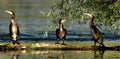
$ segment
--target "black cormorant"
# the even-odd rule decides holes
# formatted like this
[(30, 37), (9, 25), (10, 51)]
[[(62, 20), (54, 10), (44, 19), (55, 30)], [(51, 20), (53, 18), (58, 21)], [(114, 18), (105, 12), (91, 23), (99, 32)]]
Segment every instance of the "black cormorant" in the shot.
[(9, 13), (11, 16), (11, 22), (9, 28), (10, 36), (13, 42), (13, 44), (21, 44), (17, 41), (19, 38), (19, 27), (15, 20), (15, 13), (12, 11), (10, 11), (6, 10), (5, 12)]
[(98, 44), (99, 42), (100, 46), (104, 47), (103, 40), (103, 38), (100, 31), (98, 29), (94, 24), (94, 16), (93, 15), (89, 13), (85, 13), (85, 15), (88, 15), (91, 19), (90, 20), (90, 24), (89, 22), (90, 28), (93, 36), (94, 42), (95, 47), (97, 42)]
[(59, 27), (60, 28), (56, 29), (56, 33), (57, 43), (60, 43), (57, 41), (62, 40), (63, 40), (63, 43), (61, 44), (65, 44), (64, 41), (66, 39), (66, 35), (67, 31), (63, 26), (63, 23), (67, 20), (61, 19), (59, 21)]

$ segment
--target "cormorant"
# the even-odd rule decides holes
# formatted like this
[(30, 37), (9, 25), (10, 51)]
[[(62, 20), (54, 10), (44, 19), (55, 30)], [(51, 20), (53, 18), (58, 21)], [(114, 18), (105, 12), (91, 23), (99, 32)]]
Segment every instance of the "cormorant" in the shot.
[(102, 34), (101, 33), (98, 29), (94, 24), (94, 16), (93, 15), (89, 13), (85, 13), (85, 15), (87, 15), (91, 18), (90, 23), (89, 22), (90, 28), (93, 36), (94, 42), (95, 47), (97, 42), (98, 44), (99, 42), (100, 46), (104, 47)]
[(9, 26), (10, 37), (11, 37), (13, 44), (21, 44), (17, 41), (19, 38), (19, 27), (15, 20), (15, 15), (14, 11), (10, 11), (6, 10), (4, 11), (11, 15), (11, 22)]
[(66, 35), (67, 31), (63, 26), (63, 23), (67, 20), (61, 19), (59, 21), (59, 27), (60, 28), (56, 29), (56, 33), (57, 43), (60, 43), (57, 41), (62, 40), (63, 40), (63, 43), (61, 44), (65, 44), (64, 41), (66, 39)]

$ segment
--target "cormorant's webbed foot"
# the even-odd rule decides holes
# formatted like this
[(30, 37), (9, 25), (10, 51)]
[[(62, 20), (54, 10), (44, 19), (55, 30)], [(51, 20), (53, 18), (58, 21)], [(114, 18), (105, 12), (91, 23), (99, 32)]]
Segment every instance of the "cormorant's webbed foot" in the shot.
[(105, 46), (106, 45), (102, 44), (102, 48), (105, 48)]
[(13, 41), (14, 46), (16, 44), (20, 45), (20, 43), (16, 41)]
[(14, 44), (12, 45), (15, 45), (15, 41), (11, 42)]

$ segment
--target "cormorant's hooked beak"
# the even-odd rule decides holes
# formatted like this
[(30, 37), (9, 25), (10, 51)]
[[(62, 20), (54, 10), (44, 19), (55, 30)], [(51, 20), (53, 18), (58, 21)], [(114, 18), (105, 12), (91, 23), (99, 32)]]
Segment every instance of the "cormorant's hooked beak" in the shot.
[(5, 10), (6, 13), (13, 14), (11, 11)]
[(83, 14), (90, 16), (88, 17), (93, 17), (93, 15), (89, 13), (85, 13)]

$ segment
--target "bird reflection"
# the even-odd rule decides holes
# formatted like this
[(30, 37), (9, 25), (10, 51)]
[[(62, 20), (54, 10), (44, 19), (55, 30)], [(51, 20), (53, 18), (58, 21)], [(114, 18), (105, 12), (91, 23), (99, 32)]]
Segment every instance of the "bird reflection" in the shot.
[(20, 56), (16, 51), (14, 54), (13, 52), (12, 59), (19, 59), (19, 55)]
[(94, 59), (103, 59), (103, 57), (105, 50), (97, 50), (99, 51), (95, 50), (94, 51)]
[(47, 58), (45, 59), (65, 59), (65, 57), (64, 53), (60, 53), (62, 54), (55, 54), (46, 56)]
[[(46, 50), (48, 51), (30, 51), (32, 52), (32, 56), (37, 59), (41, 58), (42, 59), (65, 59), (65, 53), (62, 51), (50, 51)], [(39, 58), (38, 56), (39, 54)]]

